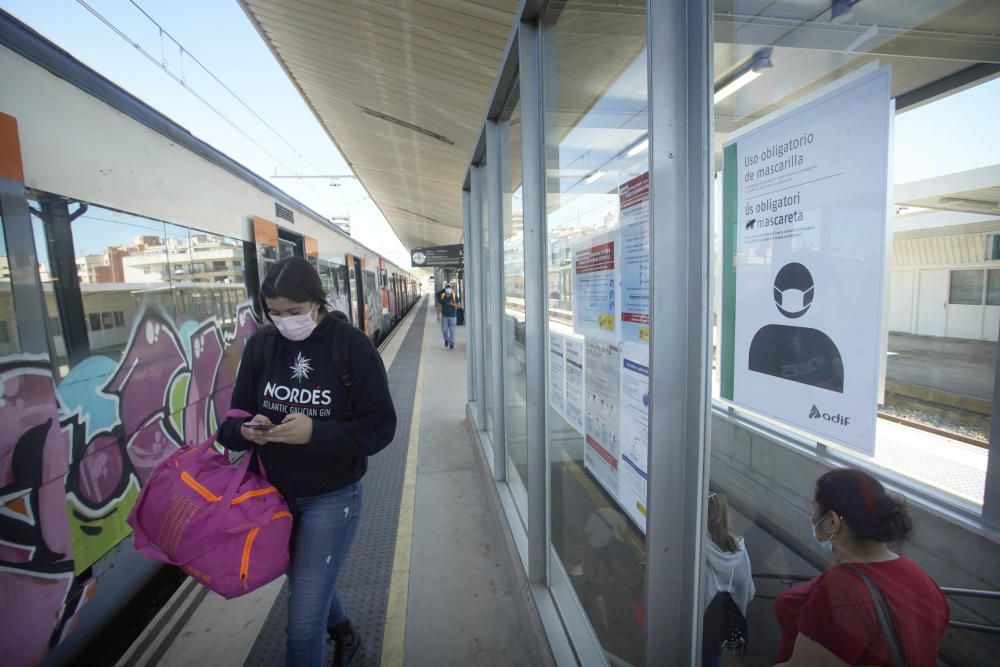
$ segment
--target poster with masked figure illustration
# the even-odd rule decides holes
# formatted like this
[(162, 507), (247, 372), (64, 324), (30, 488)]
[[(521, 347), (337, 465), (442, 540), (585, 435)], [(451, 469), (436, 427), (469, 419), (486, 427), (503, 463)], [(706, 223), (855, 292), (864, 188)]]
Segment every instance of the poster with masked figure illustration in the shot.
[(888, 198), (888, 163), (891, 128), (890, 71), (889, 66), (837, 82), (801, 104), (761, 121), (725, 143), (723, 167), (723, 231), (722, 397), (738, 405), (779, 420), (818, 439), (831, 441), (870, 455), (874, 450), (882, 338)]

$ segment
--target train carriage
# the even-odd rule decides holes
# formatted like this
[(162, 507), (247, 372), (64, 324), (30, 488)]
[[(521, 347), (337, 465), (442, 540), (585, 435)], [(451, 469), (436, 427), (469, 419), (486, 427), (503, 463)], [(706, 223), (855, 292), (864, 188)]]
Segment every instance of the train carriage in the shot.
[[(8, 601), (0, 643), (0, 663), (9, 664), (65, 663), (101, 629), (155, 571), (155, 565), (133, 552), (125, 519), (139, 491), (157, 465), (184, 444), (205, 440), (228, 405), (243, 345), (259, 324), (258, 287), (268, 267), (285, 256), (306, 256), (318, 269), (332, 307), (345, 313), (375, 341), (385, 337), (393, 323), (383, 275), (392, 274), (416, 284), (408, 273), (341, 231), (337, 226), (199, 139), (7, 15), (0, 15), (0, 208), (0, 418), (6, 425), (0, 444), (0, 524), (4, 536), (0, 559), (0, 597)], [(412, 307), (418, 296), (412, 289), (394, 304), (400, 314)]]

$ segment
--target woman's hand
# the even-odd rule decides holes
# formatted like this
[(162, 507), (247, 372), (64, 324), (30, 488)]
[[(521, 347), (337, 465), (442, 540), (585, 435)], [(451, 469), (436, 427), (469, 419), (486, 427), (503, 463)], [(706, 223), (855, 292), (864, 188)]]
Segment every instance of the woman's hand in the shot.
[(264, 445), (269, 441), (268, 434), (268, 430), (247, 427), (249, 423), (264, 424), (271, 426), (273, 425), (269, 418), (261, 414), (257, 414), (251, 419), (245, 422), (241, 426), (241, 435), (247, 440), (257, 445)]
[(285, 417), (281, 424), (266, 432), (266, 440), (270, 442), (297, 445), (309, 444), (313, 429), (312, 419), (303, 413), (292, 413)]

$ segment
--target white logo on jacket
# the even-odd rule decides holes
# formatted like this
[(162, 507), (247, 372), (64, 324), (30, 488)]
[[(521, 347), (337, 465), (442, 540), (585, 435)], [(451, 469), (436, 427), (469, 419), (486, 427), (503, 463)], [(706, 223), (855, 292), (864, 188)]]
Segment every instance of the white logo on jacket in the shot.
[(300, 351), (296, 357), (294, 362), (290, 369), (292, 371), (291, 378), (300, 381), (304, 380), (308, 380), (310, 371), (315, 370), (311, 367), (310, 360), (304, 357)]

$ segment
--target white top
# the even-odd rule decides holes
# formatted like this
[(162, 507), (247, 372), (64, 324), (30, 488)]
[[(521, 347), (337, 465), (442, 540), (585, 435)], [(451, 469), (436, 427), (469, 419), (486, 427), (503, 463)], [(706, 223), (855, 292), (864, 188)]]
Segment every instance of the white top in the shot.
[(725, 552), (715, 544), (711, 537), (706, 535), (707, 549), (706, 547), (707, 568), (703, 602), (703, 611), (718, 592), (729, 592), (745, 617), (748, 605), (755, 595), (755, 588), (752, 577), (749, 557), (742, 537), (737, 538), (739, 548), (736, 553)]

